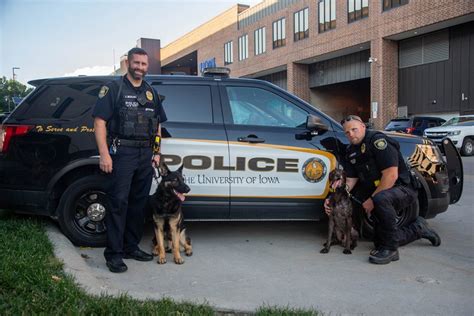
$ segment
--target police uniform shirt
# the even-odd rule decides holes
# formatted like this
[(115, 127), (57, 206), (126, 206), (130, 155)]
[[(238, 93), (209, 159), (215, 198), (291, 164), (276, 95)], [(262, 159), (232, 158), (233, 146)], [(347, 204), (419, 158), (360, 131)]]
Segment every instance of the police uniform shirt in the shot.
[[(134, 87), (127, 77), (126, 75), (120, 79), (112, 81), (101, 87), (99, 94), (99, 97), (94, 108), (92, 116), (101, 118), (108, 122), (113, 119), (115, 119), (114, 114), (114, 110), (118, 111), (119, 105), (115, 106), (115, 102), (132, 102), (134, 106), (138, 106), (137, 96), (144, 92), (147, 93), (147, 98), (149, 98), (150, 94), (155, 105), (155, 110), (160, 123), (167, 121), (167, 117), (163, 108), (161, 102), (150, 86), (143, 81), (139, 87)], [(128, 85), (126, 86), (136, 93), (133, 95), (124, 95), (124, 90), (122, 86), (122, 96), (118, 96), (121, 80), (123, 80), (123, 85)]]
[[(350, 145), (348, 148), (347, 156), (348, 163), (345, 164), (347, 176), (353, 178), (361, 178), (356, 169), (355, 165), (368, 164), (367, 167), (370, 168), (374, 167), (369, 165), (369, 155), (372, 154), (375, 162), (375, 167), (381, 173), (381, 171), (390, 167), (400, 167), (400, 162), (399, 151), (391, 142), (387, 140), (387, 136), (379, 132), (374, 135), (373, 132), (367, 132), (361, 144), (357, 145)], [(405, 162), (401, 161), (402, 165)], [(373, 183), (366, 183), (371, 185)], [(399, 169), (399, 175), (401, 170)]]

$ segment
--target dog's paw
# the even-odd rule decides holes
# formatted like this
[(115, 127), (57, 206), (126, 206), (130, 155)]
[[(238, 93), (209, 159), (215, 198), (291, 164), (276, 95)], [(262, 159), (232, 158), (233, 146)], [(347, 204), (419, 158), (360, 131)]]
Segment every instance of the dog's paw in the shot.
[(186, 256), (192, 256), (193, 254), (193, 252), (191, 251), (185, 251)]
[(184, 260), (180, 257), (176, 258), (174, 258), (174, 262), (177, 264), (183, 264), (184, 262)]
[(171, 247), (166, 247), (165, 250), (166, 253), (171, 253), (172, 251)]
[(325, 247), (326, 248), (324, 248), (319, 252), (323, 254), (324, 254), (329, 252), (329, 249)]
[(343, 252), (345, 254), (352, 254), (351, 250), (347, 249), (344, 249)]
[(167, 260), (166, 262), (166, 258), (159, 258), (157, 261), (158, 264), (166, 264)]

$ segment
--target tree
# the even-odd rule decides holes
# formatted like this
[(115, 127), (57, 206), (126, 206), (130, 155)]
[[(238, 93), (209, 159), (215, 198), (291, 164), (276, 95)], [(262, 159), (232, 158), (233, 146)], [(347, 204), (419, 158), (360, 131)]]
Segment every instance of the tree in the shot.
[(15, 105), (13, 102), (12, 97), (25, 97), (28, 93), (32, 91), (32, 88), (29, 88), (25, 85), (15, 80), (7, 80), (5, 76), (0, 79), (0, 113), (10, 111), (14, 109)]

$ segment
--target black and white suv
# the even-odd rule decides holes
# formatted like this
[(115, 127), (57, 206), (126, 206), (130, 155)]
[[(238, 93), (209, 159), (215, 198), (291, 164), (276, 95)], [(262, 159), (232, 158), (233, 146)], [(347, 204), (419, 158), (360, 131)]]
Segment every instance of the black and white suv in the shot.
[[(315, 220), (323, 218), (322, 203), (328, 192), (328, 174), (336, 165), (347, 144), (341, 125), (309, 104), (270, 83), (258, 80), (215, 77), (173, 76), (148, 76), (147, 80), (161, 97), (169, 120), (163, 126), (163, 157), (172, 170), (184, 164), (185, 178), (192, 190), (184, 205), (185, 218), (207, 220)], [(98, 168), (98, 154), (95, 143), (91, 113), (101, 86), (115, 77), (76, 77), (38, 80), (29, 82), (37, 88), (6, 119), (0, 133), (0, 208), (9, 208), (17, 211), (49, 216), (57, 219), (64, 233), (76, 244), (97, 246), (104, 244), (106, 227), (104, 223), (108, 202), (104, 189), (104, 179)], [(428, 140), (409, 135), (403, 136), (394, 134), (409, 165), (420, 179), (419, 205), (399, 211), (398, 224), (411, 220), (419, 213), (427, 219), (447, 210), (449, 205), (459, 200), (463, 186), (462, 162), (451, 142), (446, 141), (447, 164), (441, 157), (438, 147)]]

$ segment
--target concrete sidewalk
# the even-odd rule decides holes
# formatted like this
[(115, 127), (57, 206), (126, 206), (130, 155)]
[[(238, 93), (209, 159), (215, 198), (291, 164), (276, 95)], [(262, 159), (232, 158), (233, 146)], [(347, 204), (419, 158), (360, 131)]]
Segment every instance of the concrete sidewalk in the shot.
[[(472, 195), (462, 200), (470, 203), (451, 206), (449, 211), (430, 221), (442, 236), (443, 242), (439, 248), (434, 248), (426, 241), (418, 241), (400, 249), (401, 260), (385, 266), (370, 265), (367, 259), (371, 244), (365, 241), (361, 242), (352, 255), (343, 255), (341, 246), (333, 246), (329, 254), (320, 254), (326, 231), (326, 223), (296, 222), (268, 222), (264, 223), (246, 222), (199, 222), (187, 223), (188, 232), (193, 240), (194, 256), (185, 258), (185, 265), (175, 265), (169, 253), (167, 265), (158, 265), (156, 261), (144, 262), (125, 260), (130, 270), (123, 274), (113, 274), (108, 271), (102, 254), (103, 249), (82, 248), (74, 247), (52, 224), (48, 228), (48, 234), (55, 247), (55, 253), (65, 264), (65, 271), (75, 276), (77, 282), (92, 294), (106, 293), (111, 294), (127, 293), (136, 299), (158, 299), (165, 297), (199, 303), (207, 302), (218, 308), (245, 311), (253, 311), (263, 305), (314, 308), (326, 313), (375, 315), (390, 314), (472, 315), (474, 311), (472, 300), (474, 296), (474, 280), (473, 217), (467, 209), (473, 202)], [(150, 225), (146, 230), (141, 246), (146, 252), (151, 250), (152, 229)]]

